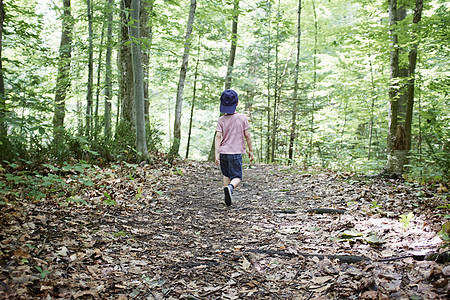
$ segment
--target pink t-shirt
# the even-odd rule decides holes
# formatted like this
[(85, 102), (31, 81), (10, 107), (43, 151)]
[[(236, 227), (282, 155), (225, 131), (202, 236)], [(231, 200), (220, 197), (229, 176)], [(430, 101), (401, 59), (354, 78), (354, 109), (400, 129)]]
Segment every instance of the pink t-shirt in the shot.
[(234, 114), (221, 116), (218, 120), (216, 131), (221, 132), (223, 136), (219, 150), (219, 153), (226, 154), (237, 154), (246, 153), (245, 140), (244, 131), (250, 128), (247, 117), (241, 113), (236, 113)]

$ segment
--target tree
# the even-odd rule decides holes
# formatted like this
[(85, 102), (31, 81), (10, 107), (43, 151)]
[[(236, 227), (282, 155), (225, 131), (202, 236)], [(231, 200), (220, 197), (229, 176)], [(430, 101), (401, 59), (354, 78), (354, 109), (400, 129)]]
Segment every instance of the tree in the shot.
[(133, 85), (135, 101), (135, 110), (136, 114), (135, 118), (136, 122), (135, 126), (136, 130), (136, 149), (138, 153), (138, 157), (141, 161), (148, 159), (148, 153), (146, 141), (144, 106), (144, 93), (143, 74), (141, 56), (141, 51), (139, 42), (140, 36), (140, 20), (139, 16), (140, 10), (140, 0), (131, 0), (131, 18), (129, 27), (130, 35), (132, 39), (131, 50), (132, 57), (133, 77), (134, 80)]
[(88, 27), (88, 75), (87, 84), (86, 107), (86, 122), (85, 135), (90, 139), (92, 132), (92, 128), (93, 106), (92, 108), (93, 102), (93, 40), (92, 17), (91, 0), (86, 0), (87, 7)]
[(3, 140), (6, 135), (6, 126), (3, 119), (6, 111), (6, 104), (5, 93), (4, 78), (3, 71), (2, 56), (3, 34), (3, 25), (5, 17), (5, 14), (3, 0), (0, 0), (0, 143), (4, 142)]
[[(403, 168), (407, 161), (407, 155), (410, 150), (411, 144), (411, 136), (412, 118), (414, 99), (414, 78), (417, 56), (417, 41), (414, 42), (408, 56), (409, 57), (407, 65), (400, 63), (401, 47), (399, 43), (398, 26), (398, 22), (406, 18), (406, 9), (397, 7), (397, 0), (389, 0), (389, 17), (391, 44), (390, 55), (390, 81), (389, 94), (390, 104), (389, 109), (389, 126), (387, 147), (388, 159), (384, 170), (390, 175), (401, 175), (403, 172)], [(423, 0), (416, 0), (414, 14), (412, 22), (416, 25), (420, 21), (423, 7)]]
[(301, 30), (301, 16), (302, 6), (301, 1), (303, 0), (298, 0), (297, 23), (297, 47), (296, 60), (294, 72), (294, 89), (292, 98), (293, 104), (291, 122), (291, 127), (289, 147), (289, 151), (288, 155), (289, 159), (289, 163), (293, 163), (294, 143), (296, 137), (297, 117), (298, 90), (299, 66), (300, 62)]
[(112, 84), (111, 77), (112, 67), (111, 60), (112, 56), (112, 52), (113, 28), (113, 10), (114, 0), (107, 0), (106, 12), (107, 26), (107, 47), (106, 51), (105, 72), (105, 85), (104, 122), (105, 122), (104, 129), (104, 133), (106, 141), (109, 141), (111, 137), (111, 112), (112, 90)]
[(128, 23), (132, 21), (128, 19), (129, 12), (131, 5), (131, 0), (120, 1), (121, 5), (121, 40), (119, 48), (118, 68), (120, 77), (119, 96), (119, 101), (121, 109), (120, 121), (122, 125), (125, 133), (134, 131), (136, 122), (135, 117), (136, 116), (135, 109), (133, 76), (133, 72), (131, 52), (131, 48), (129, 45), (130, 40), (129, 33), (129, 27)]
[(70, 73), (71, 57), (72, 37), (73, 21), (71, 13), (71, 4), (70, 0), (63, 0), (63, 7), (62, 30), (59, 52), (58, 73), (55, 92), (55, 104), (53, 120), (53, 135), (55, 144), (59, 144), (62, 140), (64, 130), (65, 106), (66, 95), (70, 84)]
[(232, 22), (231, 43), (230, 52), (229, 56), (226, 77), (225, 80), (225, 85), (224, 89), (226, 90), (231, 88), (232, 74), (232, 73), (234, 66), (236, 54), (237, 45), (237, 41), (238, 35), (237, 36), (238, 28), (239, 6), (239, 0), (235, 0), (233, 9), (232, 14)]
[(190, 7), (188, 22), (186, 28), (185, 43), (178, 85), (177, 90), (177, 94), (175, 111), (174, 130), (174, 136), (171, 149), (168, 156), (172, 159), (176, 156), (179, 156), (179, 151), (181, 139), (181, 119), (183, 98), (184, 86), (187, 72), (188, 68), (188, 63), (191, 41), (191, 35), (194, 21), (196, 6), (196, 0), (191, 0)]
[(189, 155), (190, 146), (192, 130), (193, 122), (194, 109), (195, 105), (197, 88), (198, 74), (199, 65), (200, 59), (200, 37), (199, 39), (198, 48), (197, 59), (194, 76), (194, 80), (193, 91), (191, 107), (190, 114), (189, 124), (188, 141), (187, 139), (186, 153), (185, 158), (188, 159)]
[[(5, 17), (5, 14), (3, 0), (0, 0), (0, 122), (3, 123), (2, 117), (6, 109), (5, 93), (4, 80), (3, 70), (2, 57), (3, 34), (3, 25)], [(0, 124), (1, 128), (0, 134), (4, 135), (3, 129), (3, 124)]]
[[(231, 41), (231, 45), (228, 59), (227, 70), (225, 81), (224, 90), (230, 89), (232, 80), (232, 73), (234, 66), (236, 54), (238, 34), (237, 35), (238, 29), (239, 5), (239, 0), (234, 0), (234, 4), (232, 12), (232, 22)], [(215, 131), (212, 143), (209, 153), (208, 158), (209, 161), (215, 161), (215, 137), (216, 133)]]
[(156, 0), (144, 0), (141, 6), (140, 19), (141, 31), (140, 35), (144, 42), (142, 49), (142, 59), (144, 78), (144, 92), (145, 106), (144, 113), (145, 111), (146, 122), (149, 122), (149, 85), (148, 81), (150, 64), (150, 52), (152, 41), (153, 33), (152, 22), (154, 2)]

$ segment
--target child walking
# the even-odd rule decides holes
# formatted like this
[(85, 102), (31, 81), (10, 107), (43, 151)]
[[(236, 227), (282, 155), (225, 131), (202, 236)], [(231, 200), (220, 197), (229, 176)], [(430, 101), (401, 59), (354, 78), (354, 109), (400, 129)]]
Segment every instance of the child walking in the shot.
[(216, 131), (215, 144), (215, 161), (216, 165), (220, 165), (223, 176), (223, 182), (225, 198), (225, 205), (230, 206), (232, 202), (232, 195), (235, 188), (239, 185), (242, 180), (242, 153), (246, 153), (246, 149), (244, 139), (247, 143), (250, 162), (254, 159), (253, 155), (251, 138), (250, 133), (250, 128), (247, 117), (244, 114), (235, 112), (238, 104), (238, 95), (234, 90), (228, 89), (222, 92), (221, 97), (220, 112), (225, 114), (218, 119)]

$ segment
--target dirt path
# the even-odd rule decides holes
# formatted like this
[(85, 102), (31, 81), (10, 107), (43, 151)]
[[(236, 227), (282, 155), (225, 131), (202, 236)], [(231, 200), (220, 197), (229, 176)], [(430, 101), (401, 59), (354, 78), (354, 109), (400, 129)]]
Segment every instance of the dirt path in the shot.
[[(351, 178), (344, 174), (307, 172), (298, 168), (258, 165), (244, 170), (244, 182), (236, 191), (232, 207), (224, 206), (220, 171), (212, 164), (200, 162), (187, 162), (172, 169), (147, 167), (136, 172), (130, 180), (111, 178), (107, 189), (118, 205), (105, 207), (103, 191), (96, 190), (79, 198), (90, 200), (80, 205), (48, 205), (49, 201), (31, 204), (21, 208), (11, 208), (3, 215), (2, 242), (2, 268), (0, 296), (29, 298), (174, 299), (446, 299), (449, 292), (450, 265), (429, 261), (419, 261), (412, 257), (387, 261), (380, 260), (415, 254), (416, 258), (439, 247), (440, 239), (436, 237), (436, 225), (422, 206), (431, 199), (417, 197), (411, 189), (400, 182)], [(325, 207), (345, 210), (344, 214), (314, 214), (306, 210)], [(349, 257), (358, 260), (354, 262), (344, 261)], [(404, 222), (399, 222), (400, 215), (404, 215)], [(415, 216), (406, 218), (410, 211)]]

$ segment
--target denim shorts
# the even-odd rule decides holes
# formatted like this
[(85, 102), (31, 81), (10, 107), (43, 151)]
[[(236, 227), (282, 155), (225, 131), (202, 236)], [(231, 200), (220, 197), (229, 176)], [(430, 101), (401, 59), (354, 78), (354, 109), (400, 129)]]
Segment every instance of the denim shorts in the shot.
[(227, 177), (231, 180), (238, 178), (242, 180), (242, 154), (220, 154), (220, 163), (222, 174)]

